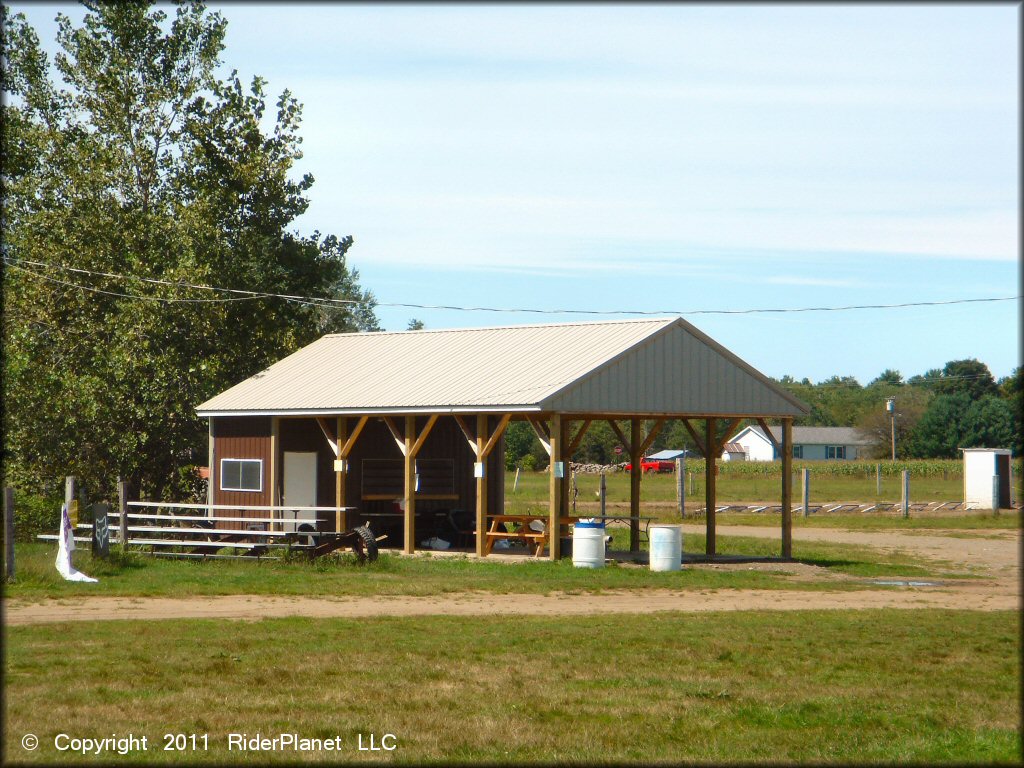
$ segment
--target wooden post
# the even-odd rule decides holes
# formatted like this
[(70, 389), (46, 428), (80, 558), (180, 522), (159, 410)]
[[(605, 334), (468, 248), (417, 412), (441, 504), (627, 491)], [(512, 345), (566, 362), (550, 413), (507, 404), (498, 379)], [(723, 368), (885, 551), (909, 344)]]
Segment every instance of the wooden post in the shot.
[(14, 518), (15, 512), (14, 489), (6, 486), (4, 494), (4, 529), (5, 543), (4, 566), (5, 579), (11, 582), (15, 577), (15, 552), (14, 541), (15, 531)]
[(404, 553), (409, 554), (415, 553), (415, 456), (413, 448), (416, 437), (416, 429), (415, 416), (407, 415), (405, 419), (404, 446), (404, 500), (405, 504), (404, 517)]
[(705, 498), (706, 520), (706, 556), (713, 559), (716, 554), (716, 459), (715, 418), (706, 418), (705, 423)]
[(802, 477), (802, 496), (803, 514), (804, 518), (809, 517), (810, 474), (810, 469), (804, 468), (801, 473)]
[(602, 518), (606, 516), (606, 499), (607, 495), (606, 476), (604, 472), (601, 472), (599, 480), (599, 491), (600, 511), (600, 515)]
[[(336, 532), (340, 533), (348, 529), (347, 512), (341, 509), (345, 506), (346, 494), (346, 483), (347, 469), (342, 469), (340, 464), (335, 464), (335, 500), (336, 512), (335, 516)], [(337, 450), (335, 457), (335, 462), (343, 462), (347, 459), (342, 458), (342, 450), (348, 439), (347, 425), (348, 421), (347, 417), (338, 416), (336, 420)]]
[[(563, 480), (560, 487), (561, 493), (559, 508), (559, 517), (566, 517), (569, 513), (569, 501), (572, 472), (572, 453), (569, 438), (569, 420), (561, 419), (560, 427), (561, 453), (563, 464)], [(559, 522), (558, 535), (561, 545), (561, 539), (569, 535), (568, 525)], [(558, 554), (560, 558), (567, 555), (560, 550)]]
[[(477, 460), (474, 469), (474, 473), (476, 477), (476, 531), (486, 531), (488, 511), (487, 504), (487, 494), (486, 459), (484, 452), (488, 436), (488, 420), (486, 414), (478, 414), (476, 420), (476, 442), (475, 451)], [(476, 539), (476, 557), (484, 557), (484, 536), (478, 535)]]
[(514, 478), (513, 493), (517, 493), (517, 488), (520, 475), (520, 467), (517, 466)]
[(903, 470), (901, 474), (902, 498), (901, 502), (902, 506), (902, 514), (904, 518), (909, 518), (910, 491), (909, 470)]
[(783, 418), (782, 423), (782, 440), (780, 448), (782, 462), (781, 515), (782, 541), (782, 558), (787, 559), (792, 559), (792, 518), (791, 514), (792, 492), (792, 418)]
[(685, 460), (682, 458), (676, 458), (676, 483), (678, 510), (681, 518), (685, 518), (685, 479), (684, 475), (685, 469)]
[[(216, 459), (215, 452), (214, 417), (208, 418), (208, 462), (209, 476), (207, 484), (207, 505), (211, 507), (214, 503), (215, 481), (216, 477), (215, 464)], [(207, 516), (214, 516), (212, 508), (207, 511)], [(120, 484), (122, 478), (118, 477), (118, 483)]]
[[(277, 489), (279, 479), (278, 474), (278, 460), (279, 440), (280, 418), (274, 415), (271, 420), (269, 482), (269, 504), (272, 508), (269, 517), (273, 522), (276, 518), (276, 508), (279, 503)], [(271, 522), (270, 526), (271, 530), (280, 530), (275, 523)]]
[(549, 518), (548, 522), (549, 540), (549, 559), (556, 562), (560, 556), (560, 520), (559, 522), (564, 469), (563, 459), (562, 422), (560, 414), (555, 413), (551, 415), (550, 434), (550, 451), (551, 461), (549, 467)]
[[(126, 547), (129, 539), (128, 528), (128, 483), (119, 479), (117, 487), (118, 492), (119, 524), (119, 537), (122, 550)], [(213, 480), (212, 466), (211, 468), (211, 484)]]
[(642, 453), (641, 446), (642, 442), (641, 429), (642, 421), (638, 418), (630, 418), (630, 441), (629, 446), (632, 469), (630, 476), (630, 526), (629, 541), (631, 553), (639, 552), (639, 520), (641, 495), (642, 467)]
[(97, 502), (93, 507), (92, 545), (91, 552), (93, 558), (109, 558), (109, 505), (105, 502)]

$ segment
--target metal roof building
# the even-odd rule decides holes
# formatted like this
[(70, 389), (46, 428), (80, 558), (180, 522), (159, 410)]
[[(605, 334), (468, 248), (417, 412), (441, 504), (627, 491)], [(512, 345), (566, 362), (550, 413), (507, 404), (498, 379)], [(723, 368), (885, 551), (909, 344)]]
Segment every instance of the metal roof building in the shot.
[[(300, 420), (310, 426), (333, 456), (338, 510), (352, 497), (346, 482), (356, 441), (369, 423), (382, 423), (402, 451), (405, 467), (406, 551), (415, 549), (416, 458), (440, 418), (469, 442), (476, 483), (477, 551), (483, 553), (483, 535), (487, 521), (487, 476), (480, 467), (501, 444), (502, 433), (511, 419), (530, 421), (552, 458), (550, 524), (552, 530), (566, 511), (567, 473), (559, 473), (593, 420), (607, 419), (637, 463), (667, 419), (681, 419), (704, 455), (716, 457), (715, 421), (727, 418), (732, 432), (741, 419), (756, 419), (770, 435), (765, 418), (781, 421), (781, 445), (791, 445), (792, 418), (808, 412), (806, 405), (682, 318), (664, 318), (445, 330), (338, 334), (328, 335), (198, 406), (198, 414), (211, 420), (211, 484), (220, 483), (214, 447), (218, 433), (241, 439), (237, 426), (257, 417), (270, 425), (259, 435), (270, 440), (265, 450), (270, 480), (259, 503), (279, 504), (282, 484), (280, 446), (273, 444), (286, 420), (293, 432)], [(714, 462), (708, 464), (708, 555), (714, 555)], [(789, 557), (787, 487), (783, 472), (783, 555)], [(639, 473), (633, 473), (631, 517), (639, 516)], [(558, 539), (550, 537), (550, 557), (558, 557)], [(655, 422), (646, 435), (641, 435), (644, 420)], [(618, 422), (629, 420), (629, 438)]]

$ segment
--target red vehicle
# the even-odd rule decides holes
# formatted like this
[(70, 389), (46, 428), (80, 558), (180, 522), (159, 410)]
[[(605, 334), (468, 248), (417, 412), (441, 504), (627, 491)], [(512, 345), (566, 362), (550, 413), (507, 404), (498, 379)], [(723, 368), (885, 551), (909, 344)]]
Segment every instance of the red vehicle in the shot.
[[(641, 462), (641, 469), (642, 473), (650, 473), (673, 472), (675, 468), (675, 462), (670, 460), (660, 460), (645, 458)], [(626, 471), (632, 472), (632, 464), (627, 462)]]

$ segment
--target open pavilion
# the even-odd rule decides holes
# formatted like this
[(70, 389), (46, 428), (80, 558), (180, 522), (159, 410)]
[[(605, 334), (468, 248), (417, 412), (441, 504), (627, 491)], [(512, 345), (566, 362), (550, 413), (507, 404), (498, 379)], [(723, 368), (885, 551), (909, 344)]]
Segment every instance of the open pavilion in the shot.
[[(416, 551), (417, 505), (456, 504), (475, 511), (476, 555), (484, 556), (488, 516), (503, 513), (503, 434), (511, 420), (529, 421), (550, 456), (548, 531), (558, 531), (569, 506), (568, 464), (592, 422), (608, 421), (636, 466), (667, 421), (680, 420), (705, 458), (706, 555), (715, 557), (715, 459), (722, 451), (719, 422), (728, 422), (727, 436), (744, 420), (752, 419), (769, 435), (768, 421), (781, 423), (781, 557), (791, 558), (792, 422), (809, 408), (774, 382), (680, 317), (442, 330), (329, 334), (202, 404), (196, 411), (210, 423), (211, 503), (287, 507), (300, 499), (335, 508), (334, 530), (345, 530), (350, 509), (401, 499), (404, 552)], [(630, 488), (630, 549), (638, 551), (642, 473), (632, 472)], [(559, 535), (549, 536), (548, 557), (559, 558)]]

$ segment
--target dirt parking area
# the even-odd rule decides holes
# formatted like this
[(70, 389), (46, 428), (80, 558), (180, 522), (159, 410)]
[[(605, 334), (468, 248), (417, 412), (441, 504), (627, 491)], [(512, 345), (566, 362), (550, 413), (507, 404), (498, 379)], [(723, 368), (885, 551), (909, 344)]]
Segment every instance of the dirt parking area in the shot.
[[(103, 597), (35, 603), (5, 602), (5, 624), (12, 626), (41, 623), (130, 619), (214, 618), (244, 620), (292, 616), (321, 618), (346, 617), (449, 615), (587, 615), (611, 613), (649, 613), (662, 611), (799, 610), (892, 608), (909, 609), (932, 608), (983, 610), (1019, 609), (1021, 604), (1021, 531), (984, 531), (984, 535), (968, 536), (959, 531), (870, 532), (835, 529), (795, 529), (793, 540), (839, 542), (925, 557), (969, 570), (977, 576), (969, 581), (921, 582), (895, 579), (876, 584), (859, 578), (870, 588), (854, 590), (677, 590), (609, 591), (598, 594), (565, 594), (531, 595), (518, 600), (513, 596), (484, 593), (423, 597), (352, 597), (328, 598), (243, 595), (184, 598), (129, 598)], [(693, 568), (783, 570), (797, 578), (828, 580), (825, 570), (798, 563), (713, 563), (685, 565)], [(779, 529), (771, 527), (718, 526), (720, 535), (752, 536), (779, 539)], [(686, 533), (703, 533), (703, 526), (686, 526)], [(832, 577), (849, 581), (849, 576)]]

